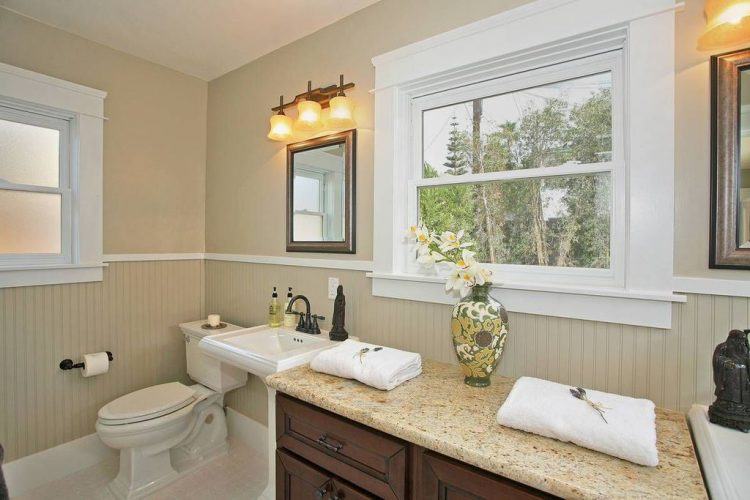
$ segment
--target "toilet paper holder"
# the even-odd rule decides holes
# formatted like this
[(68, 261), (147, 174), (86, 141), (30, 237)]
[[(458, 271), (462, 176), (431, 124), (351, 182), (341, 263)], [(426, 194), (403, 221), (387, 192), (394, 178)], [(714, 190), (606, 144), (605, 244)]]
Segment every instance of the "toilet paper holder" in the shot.
[[(83, 362), (75, 363), (75, 365), (71, 359), (65, 359), (60, 362), (59, 366), (61, 370), (81, 369), (85, 367), (85, 363)], [(113, 361), (113, 355), (110, 351), (106, 351), (109, 361)]]

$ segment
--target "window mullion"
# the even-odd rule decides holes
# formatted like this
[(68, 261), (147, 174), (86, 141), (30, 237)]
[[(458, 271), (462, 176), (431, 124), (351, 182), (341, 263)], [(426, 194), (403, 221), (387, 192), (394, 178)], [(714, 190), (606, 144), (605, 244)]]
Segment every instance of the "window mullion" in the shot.
[(441, 177), (414, 179), (414, 187), (466, 184), (472, 184), (495, 181), (505, 181), (538, 178), (544, 178), (610, 172), (614, 171), (616, 167), (616, 162), (600, 162), (602, 163), (560, 165), (562, 166), (511, 170), (474, 174), (467, 174), (456, 176), (445, 175)]
[(2, 179), (0, 179), (0, 190), (22, 191), (27, 192), (47, 193), (54, 194), (61, 194), (64, 190), (59, 187), (54, 187), (34, 185), (21, 184), (9, 182)]

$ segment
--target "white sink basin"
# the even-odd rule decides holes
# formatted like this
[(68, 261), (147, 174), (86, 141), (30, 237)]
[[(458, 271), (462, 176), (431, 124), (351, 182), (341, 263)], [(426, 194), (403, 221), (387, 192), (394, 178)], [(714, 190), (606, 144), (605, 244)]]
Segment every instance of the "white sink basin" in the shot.
[(324, 331), (319, 335), (312, 335), (285, 328), (272, 328), (264, 325), (234, 331), (206, 336), (199, 342), (199, 348), (207, 354), (228, 364), (238, 367), (263, 378), (273, 373), (286, 370), (309, 362), (318, 352), (334, 346), (336, 343), (328, 339), (328, 334)]

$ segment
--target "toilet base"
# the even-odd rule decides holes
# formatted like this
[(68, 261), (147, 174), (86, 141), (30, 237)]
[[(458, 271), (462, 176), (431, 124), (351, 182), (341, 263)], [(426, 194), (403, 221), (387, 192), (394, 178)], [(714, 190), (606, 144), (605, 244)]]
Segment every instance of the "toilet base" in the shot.
[(227, 429), (225, 414), (220, 404), (221, 398), (214, 397), (205, 401), (201, 407), (195, 410), (197, 414), (192, 429), (188, 429), (179, 439), (179, 444), (154, 454), (153, 447), (141, 448), (124, 448), (120, 450), (120, 463), (118, 475), (108, 485), (108, 489), (117, 500), (130, 500), (144, 497), (169, 484), (192, 470), (228, 453)]
[(120, 453), (120, 465), (118, 475), (107, 486), (112, 495), (119, 500), (128, 500), (141, 498), (172, 482), (181, 475), (171, 466), (170, 449), (154, 455), (146, 455), (135, 449), (123, 449)]
[[(117, 476), (108, 484), (107, 488), (117, 500), (131, 500), (144, 497), (166, 486), (197, 468), (210, 462), (215, 459), (228, 454), (229, 446), (226, 442), (216, 446), (211, 450), (205, 450), (200, 457), (189, 457), (183, 456), (177, 459), (173, 458), (175, 450), (167, 450), (159, 455), (146, 458), (142, 455), (133, 457), (135, 450), (121, 450), (120, 459), (120, 469)], [(148, 476), (141, 475), (142, 480), (135, 484), (131, 479), (137, 472), (147, 473)], [(133, 470), (134, 458), (136, 463), (139, 470)], [(166, 455), (166, 464), (163, 456)], [(177, 464), (173, 468), (172, 463)]]

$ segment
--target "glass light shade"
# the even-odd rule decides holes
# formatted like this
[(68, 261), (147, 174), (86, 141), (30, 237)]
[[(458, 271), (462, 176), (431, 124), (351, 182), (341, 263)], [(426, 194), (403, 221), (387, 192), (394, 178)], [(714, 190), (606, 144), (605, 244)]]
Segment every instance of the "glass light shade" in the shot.
[(705, 10), (707, 21), (706, 29), (698, 42), (698, 49), (703, 50), (717, 49), (748, 41), (750, 37), (750, 0), (707, 0)]
[(292, 136), (292, 119), (288, 116), (280, 114), (275, 114), (270, 119), (270, 130), (267, 137), (272, 140), (280, 141), (284, 141), (288, 139)]
[(321, 107), (318, 102), (305, 100), (298, 103), (298, 117), (294, 125), (294, 129), (304, 132), (314, 132), (320, 130), (323, 125), (321, 119)]
[(329, 103), (330, 109), (330, 113), (328, 117), (328, 126), (332, 128), (341, 129), (350, 129), (356, 127), (356, 123), (353, 117), (353, 112), (354, 106), (352, 100), (345, 96), (335, 96)]

